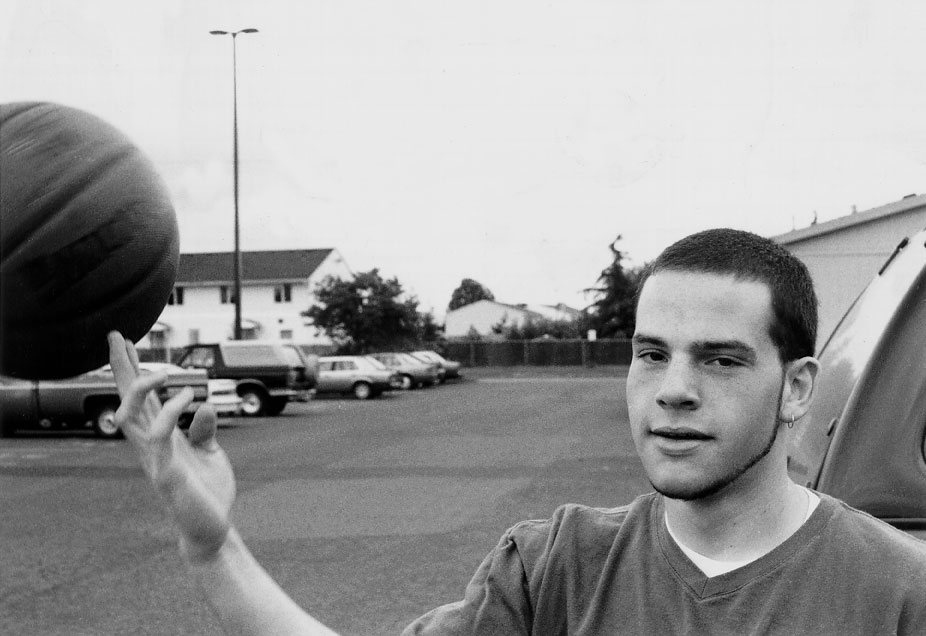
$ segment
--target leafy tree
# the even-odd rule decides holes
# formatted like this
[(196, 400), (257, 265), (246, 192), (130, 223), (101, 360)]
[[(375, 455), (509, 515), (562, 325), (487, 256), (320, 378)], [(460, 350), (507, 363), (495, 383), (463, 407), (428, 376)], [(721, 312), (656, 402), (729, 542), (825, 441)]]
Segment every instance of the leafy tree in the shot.
[(453, 292), (448, 308), (454, 310), (466, 305), (471, 304), (480, 300), (496, 300), (491, 291), (480, 283), (470, 278), (464, 278), (459, 285)]
[(341, 353), (366, 353), (378, 350), (400, 349), (411, 346), (417, 342), (421, 334), (436, 327), (432, 316), (428, 325), (417, 310), (418, 300), (414, 297), (402, 299), (404, 292), (397, 278), (385, 280), (380, 275), (377, 268), (357, 274), (352, 280), (343, 280), (328, 276), (317, 285), (315, 292), (318, 303), (303, 313), (334, 340)]
[(622, 236), (618, 236), (609, 246), (612, 253), (612, 263), (602, 271), (595, 286), (585, 290), (595, 293), (597, 297), (587, 310), (587, 318), (583, 321), (585, 329), (596, 329), (598, 337), (631, 337), (635, 326), (634, 303), (637, 286), (645, 266), (634, 268), (628, 268), (624, 266), (625, 253), (617, 247)]

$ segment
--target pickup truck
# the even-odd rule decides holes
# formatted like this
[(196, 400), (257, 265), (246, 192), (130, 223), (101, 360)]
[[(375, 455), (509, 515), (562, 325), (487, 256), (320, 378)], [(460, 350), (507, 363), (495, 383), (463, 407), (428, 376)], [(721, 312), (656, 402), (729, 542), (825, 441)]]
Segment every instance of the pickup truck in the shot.
[(794, 427), (789, 443), (789, 473), (795, 482), (832, 495), (922, 539), (926, 539), (926, 335), (926, 230), (903, 240), (841, 320), (819, 353), (822, 368), (811, 411)]
[[(114, 376), (107, 364), (101, 368), (69, 379), (33, 381), (0, 376), (0, 436), (9, 437), (20, 429), (35, 427), (46, 429), (55, 428), (91, 428), (100, 437), (112, 440), (123, 436), (115, 424), (114, 416), (120, 402)], [(163, 403), (188, 385), (194, 389), (194, 399), (181, 418), (181, 424), (189, 424), (194, 412), (208, 397), (208, 381), (205, 373), (181, 369), (172, 365), (141, 363), (142, 373), (163, 369), (168, 371), (167, 385), (158, 393)]]
[(290, 343), (275, 341), (242, 340), (207, 344), (195, 344), (186, 346), (180, 354), (177, 364), (183, 368), (205, 370), (209, 377), (236, 380), (238, 395), (242, 398), (241, 413), (248, 416), (279, 415), (290, 401), (306, 401), (311, 398), (317, 383), (317, 356), (304, 356), (298, 347)]

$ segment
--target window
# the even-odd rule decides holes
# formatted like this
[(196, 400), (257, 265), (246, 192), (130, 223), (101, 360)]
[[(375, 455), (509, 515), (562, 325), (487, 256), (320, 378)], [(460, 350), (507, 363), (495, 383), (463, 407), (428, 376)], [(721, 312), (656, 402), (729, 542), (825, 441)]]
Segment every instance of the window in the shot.
[(221, 304), (235, 304), (236, 300), (235, 299), (234, 289), (224, 285), (220, 287), (220, 300)]
[(209, 369), (214, 366), (214, 356), (213, 351), (209, 348), (196, 348), (191, 350), (187, 356), (183, 361), (181, 366), (188, 368), (196, 368)]
[(196, 328), (192, 328), (194, 329), (189, 329), (188, 334), (188, 340), (189, 344), (198, 344), (200, 341), (200, 330)]
[(280, 339), (285, 340), (291, 340), (293, 337), (293, 330), (289, 329), (285, 329), (280, 331)]
[(287, 302), (291, 302), (292, 298), (292, 284), (288, 284), (275, 285), (274, 294), (274, 299), (276, 303)]
[(184, 305), (184, 287), (175, 287), (168, 298), (167, 305)]

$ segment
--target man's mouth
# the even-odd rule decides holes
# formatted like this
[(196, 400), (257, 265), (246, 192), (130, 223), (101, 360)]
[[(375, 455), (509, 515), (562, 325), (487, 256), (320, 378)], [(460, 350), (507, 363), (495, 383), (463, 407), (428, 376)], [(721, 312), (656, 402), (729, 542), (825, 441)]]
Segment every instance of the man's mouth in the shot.
[(700, 441), (712, 439), (712, 436), (695, 429), (687, 427), (660, 427), (651, 430), (652, 435), (672, 440), (696, 441)]

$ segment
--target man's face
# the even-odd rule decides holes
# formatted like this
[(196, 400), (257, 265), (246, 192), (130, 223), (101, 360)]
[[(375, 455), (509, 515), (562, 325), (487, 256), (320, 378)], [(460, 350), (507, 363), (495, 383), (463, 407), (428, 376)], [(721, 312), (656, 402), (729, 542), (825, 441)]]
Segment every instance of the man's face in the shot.
[(710, 496), (733, 484), (744, 485), (773, 469), (765, 459), (775, 443), (784, 370), (769, 334), (771, 315), (771, 293), (765, 284), (712, 274), (666, 271), (651, 276), (643, 286), (637, 309), (632, 361), (627, 380), (627, 397), (633, 438), (648, 477), (656, 490), (671, 498), (691, 500)]

